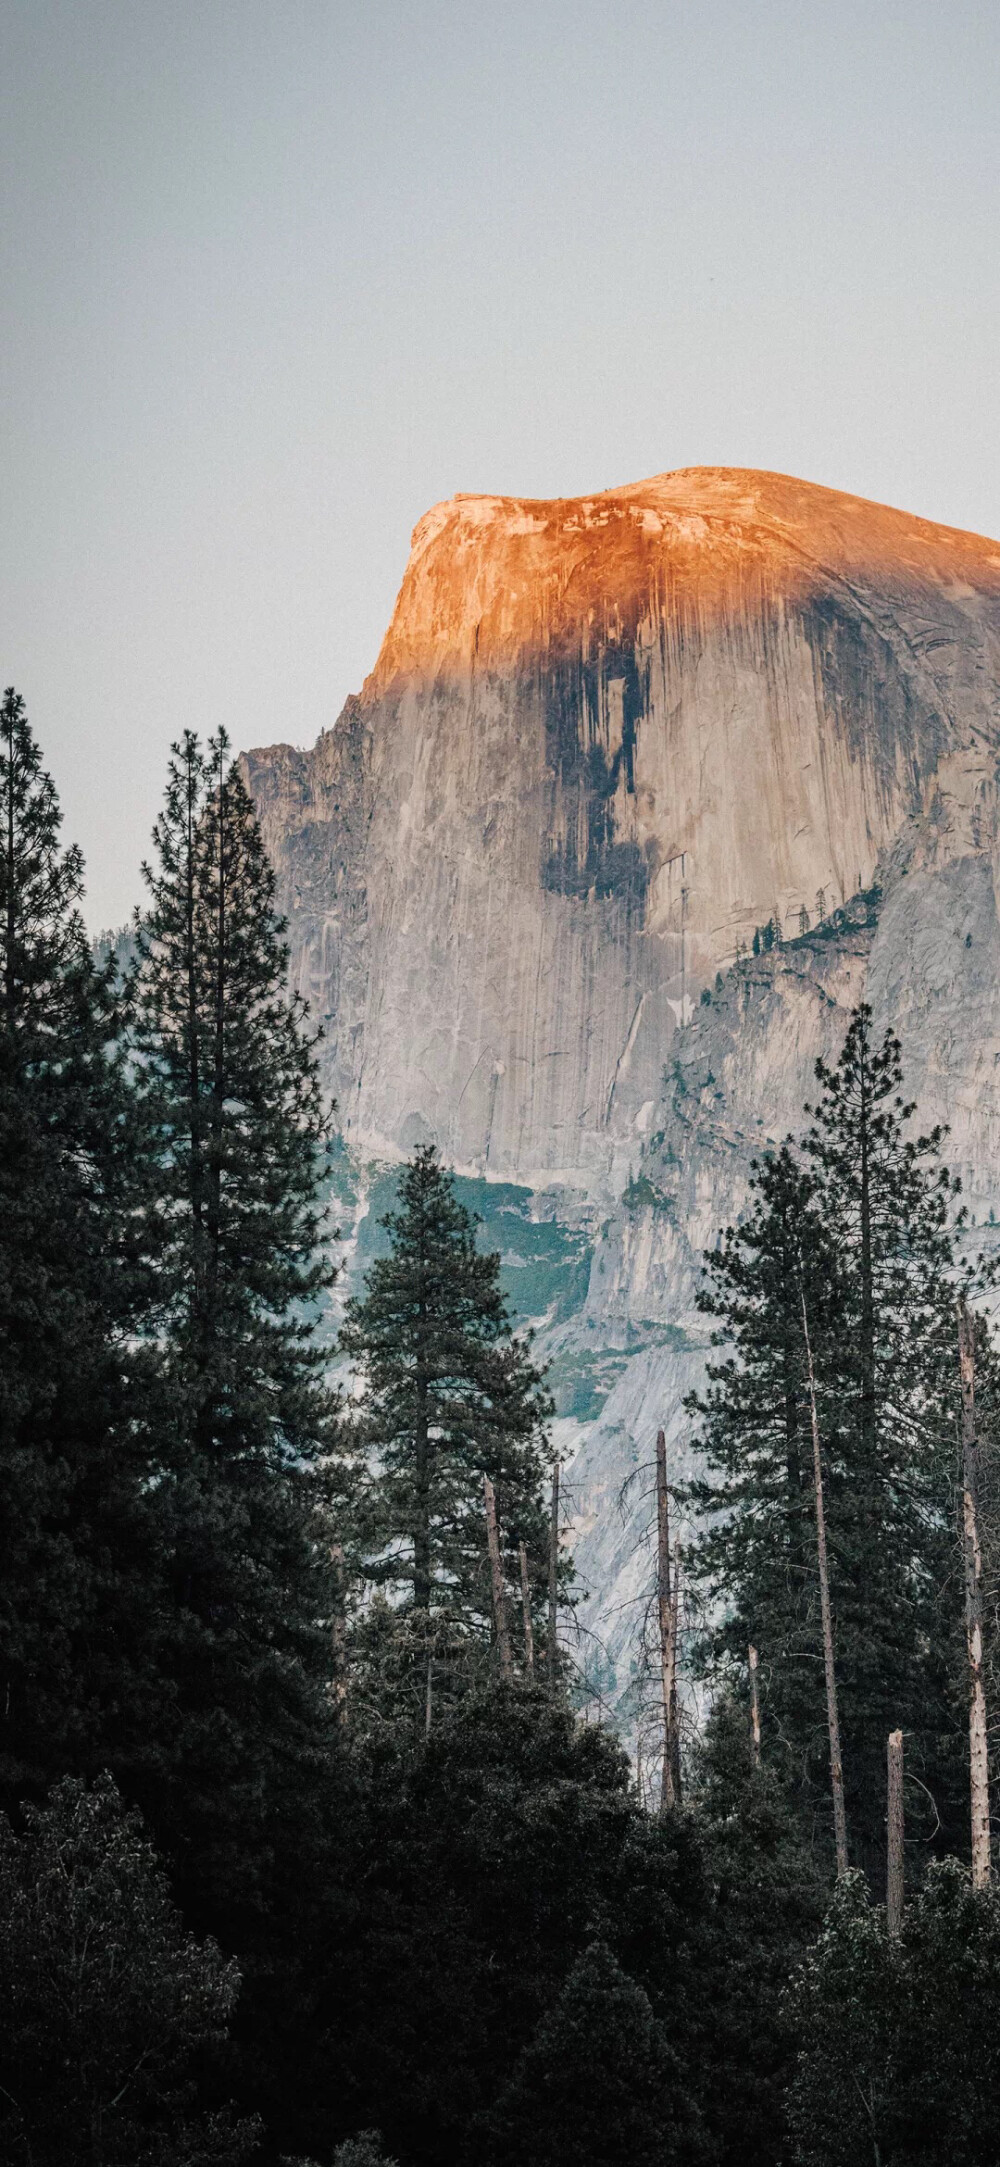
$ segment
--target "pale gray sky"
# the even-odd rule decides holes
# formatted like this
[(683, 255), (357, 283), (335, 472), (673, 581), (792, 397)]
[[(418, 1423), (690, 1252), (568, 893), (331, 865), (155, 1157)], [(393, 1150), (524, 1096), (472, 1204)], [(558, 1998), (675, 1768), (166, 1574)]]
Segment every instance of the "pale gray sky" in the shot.
[(88, 865), (92, 924), (120, 923), (133, 901), (172, 734), (224, 721), (237, 744), (312, 741), (373, 663), (420, 512), (456, 490), (575, 494), (696, 462), (770, 466), (990, 533), (1000, 529), (997, 403), (1000, 348), (1000, 11), (991, 0), (353, 0), (0, 0), (0, 158), (2, 165), (0, 396), (0, 674), (22, 690)]

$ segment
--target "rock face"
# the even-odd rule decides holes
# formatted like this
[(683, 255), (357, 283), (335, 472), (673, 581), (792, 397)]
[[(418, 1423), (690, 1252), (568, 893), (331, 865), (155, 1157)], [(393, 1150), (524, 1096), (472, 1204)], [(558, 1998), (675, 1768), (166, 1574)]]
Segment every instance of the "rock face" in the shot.
[[(910, 1085), (926, 1119), (951, 1121), (951, 1152), (978, 1218), (996, 1203), (1000, 1101), (997, 761), (1000, 748), (1000, 545), (777, 475), (696, 468), (583, 500), (544, 502), (458, 496), (420, 521), (392, 623), (371, 678), (309, 754), (280, 746), (245, 756), (290, 925), (294, 977), (327, 1030), (325, 1058), (347, 1145), (357, 1160), (389, 1159), (429, 1136), (467, 1173), (515, 1184), (593, 1226), (589, 1291), (569, 1313), (546, 1319), (557, 1364), (615, 1359), (613, 1387), (594, 1420), (566, 1417), (565, 1444), (576, 1451), (578, 1545), (618, 1684), (646, 1567), (614, 1499), (660, 1419), (684, 1452), (680, 1399), (704, 1358), (693, 1298), (700, 1251), (741, 1204), (752, 1150), (796, 1124), (816, 1053), (837, 1051), (847, 1011), (863, 992), (902, 1035)], [(766, 924), (767, 952), (749, 954)]]

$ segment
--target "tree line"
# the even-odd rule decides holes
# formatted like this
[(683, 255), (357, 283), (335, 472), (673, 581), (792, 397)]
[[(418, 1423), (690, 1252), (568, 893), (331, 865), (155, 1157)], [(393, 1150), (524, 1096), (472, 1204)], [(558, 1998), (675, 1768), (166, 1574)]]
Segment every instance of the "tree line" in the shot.
[[(820, 1070), (810, 1129), (756, 1167), (749, 1215), (712, 1252), (703, 1296), (720, 1340), (705, 1390), (690, 1406), (707, 1474), (675, 1500), (699, 1525), (683, 1566), (702, 1606), (695, 1658), (712, 1710), (696, 1740), (678, 1737), (676, 1564), (658, 1528), (664, 1766), (661, 1811), (647, 1812), (614, 1729), (581, 1721), (557, 1621), (574, 1601), (544, 1376), (436, 1151), (423, 1148), (402, 1169), (383, 1254), (344, 1311), (331, 1371), (330, 1115), (320, 1087), (315, 1026), (287, 986), (288, 952), (254, 810), (224, 736), (175, 744), (127, 966), (94, 956), (80, 913), (84, 874), (18, 695), (6, 693), (0, 730), (0, 2158), (29, 2167), (228, 2167), (228, 2162), (585, 2167), (602, 2163), (991, 2160), (1000, 1918), (988, 1870), (970, 1883), (968, 1553), (955, 1513), (970, 1496), (980, 1515), (982, 1700), (991, 1704), (995, 1369), (985, 1325), (966, 1321), (976, 1405), (958, 1391), (956, 1189), (902, 1096), (899, 1047), (858, 1010), (838, 1066)], [(902, 1737), (906, 1901), (886, 1905), (886, 1739)], [(831, 1750), (831, 1690), (839, 1723), (840, 1803)], [(825, 1502), (826, 1575), (816, 1545), (819, 1494)], [(657, 1514), (672, 1497), (662, 1450)]]

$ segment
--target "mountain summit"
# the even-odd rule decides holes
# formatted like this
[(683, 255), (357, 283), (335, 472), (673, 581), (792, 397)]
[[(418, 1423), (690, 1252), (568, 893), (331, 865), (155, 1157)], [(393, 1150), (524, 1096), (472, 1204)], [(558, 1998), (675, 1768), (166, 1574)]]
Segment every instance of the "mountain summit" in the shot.
[(392, 621), (365, 689), (309, 755), (281, 747), (248, 755), (248, 771), (282, 883), (300, 985), (329, 1024), (329, 1072), (350, 1138), (404, 1147), (431, 1133), (459, 1162), (517, 1176), (613, 1167), (618, 1140), (659, 1081), (672, 1034), (701, 992), (766, 922), (796, 934), (873, 884), (904, 834), (915, 847), (959, 800), (980, 823), (992, 783), (1000, 675), (1000, 545), (819, 487), (744, 470), (690, 469), (589, 498), (543, 501), (459, 495), (420, 520)]

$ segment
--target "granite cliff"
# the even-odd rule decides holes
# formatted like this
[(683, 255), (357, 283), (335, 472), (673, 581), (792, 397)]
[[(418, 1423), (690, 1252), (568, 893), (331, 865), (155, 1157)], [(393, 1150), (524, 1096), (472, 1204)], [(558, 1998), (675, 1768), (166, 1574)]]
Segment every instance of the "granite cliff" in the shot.
[(676, 1461), (686, 1452), (681, 1400), (703, 1361), (703, 1328), (692, 1305), (701, 1250), (741, 1205), (752, 1151), (796, 1124), (817, 1052), (836, 1052), (847, 1012), (863, 992), (902, 1035), (909, 1084), (925, 1118), (950, 1122), (949, 1150), (980, 1222), (997, 1206), (1000, 1027), (997, 774), (1000, 749), (1000, 544), (777, 475), (697, 468), (585, 499), (548, 502), (459, 496), (420, 521), (394, 615), (372, 676), (310, 753), (279, 745), (245, 757), (290, 925), (294, 978), (324, 1025), (327, 1078), (338, 1103), (357, 1225), (381, 1166), (431, 1136), (485, 1202), (521, 1312), (542, 1319), (573, 1469), (578, 1557), (594, 1593), (589, 1619), (605, 1650), (594, 1672), (615, 1695), (624, 1689), (649, 1563), (636, 1541), (646, 1508), (618, 1509), (619, 1492), (665, 1419)]

